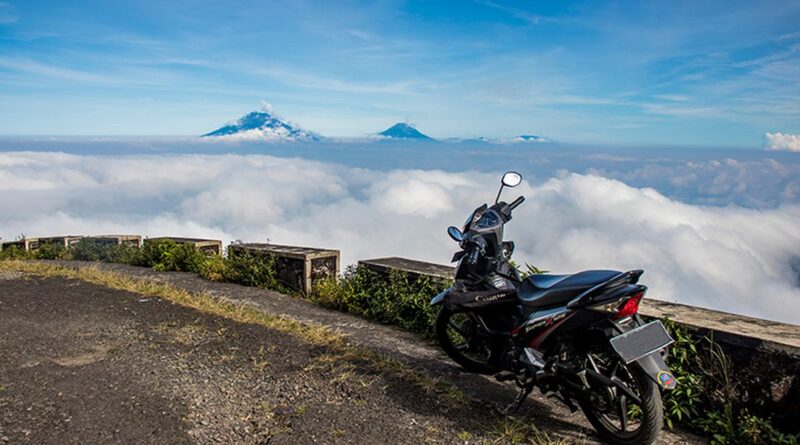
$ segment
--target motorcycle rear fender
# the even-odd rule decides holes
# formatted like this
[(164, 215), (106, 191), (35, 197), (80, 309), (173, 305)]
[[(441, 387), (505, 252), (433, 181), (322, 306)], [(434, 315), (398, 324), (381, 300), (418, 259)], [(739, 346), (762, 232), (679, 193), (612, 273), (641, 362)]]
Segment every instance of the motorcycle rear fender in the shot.
[(452, 289), (453, 288), (449, 288), (437, 294), (431, 301), (429, 305), (434, 306), (439, 305), (443, 303), (445, 298), (447, 295)]
[(658, 384), (660, 388), (667, 390), (671, 390), (675, 389), (677, 385), (677, 381), (672, 374), (664, 360), (661, 351), (656, 351), (635, 361), (641, 368), (647, 376)]
[[(651, 353), (638, 359), (635, 361), (648, 377), (654, 381), (661, 388), (665, 390), (674, 390), (677, 385), (677, 381), (664, 360), (665, 348)], [(609, 320), (614, 327), (614, 332), (625, 332), (634, 327), (644, 324), (644, 322), (638, 314), (624, 322), (621, 320), (617, 322)]]

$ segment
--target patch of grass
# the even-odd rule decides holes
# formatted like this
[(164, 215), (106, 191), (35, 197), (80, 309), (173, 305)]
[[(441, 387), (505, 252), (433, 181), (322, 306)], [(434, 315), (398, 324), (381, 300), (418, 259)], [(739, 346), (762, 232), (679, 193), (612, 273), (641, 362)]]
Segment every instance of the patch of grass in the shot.
[(262, 345), (255, 354), (251, 355), (250, 360), (252, 363), (252, 368), (258, 372), (262, 372), (269, 366), (269, 362), (265, 359), (266, 352), (264, 346)]
[(331, 437), (338, 438), (344, 437), (346, 434), (346, 432), (344, 430), (340, 429), (333, 429), (330, 433)]
[(457, 434), (457, 439), (462, 442), (467, 442), (473, 439), (473, 434), (468, 431), (462, 431)]
[(172, 331), (171, 334), (174, 342), (184, 345), (197, 345), (203, 342), (208, 334), (206, 327), (196, 321), (185, 325)]
[(563, 445), (584, 444), (585, 440), (581, 438), (577, 441), (573, 441), (562, 438), (555, 438), (550, 435), (539, 430), (535, 426), (513, 417), (507, 416), (500, 419), (497, 423), (490, 431), (490, 441), (484, 442), (489, 444), (536, 445)]

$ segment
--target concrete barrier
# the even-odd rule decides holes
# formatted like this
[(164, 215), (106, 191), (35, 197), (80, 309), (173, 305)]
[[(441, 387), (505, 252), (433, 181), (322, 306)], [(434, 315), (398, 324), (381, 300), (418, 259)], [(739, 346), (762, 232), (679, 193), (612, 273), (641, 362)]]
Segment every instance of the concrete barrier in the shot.
[(128, 245), (136, 247), (142, 247), (142, 237), (139, 235), (97, 235), (95, 236), (88, 236), (81, 239), (102, 245)]
[(259, 243), (244, 243), (240, 244), (232, 244), (229, 252), (233, 255), (244, 252), (255, 255), (269, 255), (274, 256), (276, 263), (275, 267), (280, 281), (286, 285), (305, 294), (311, 293), (314, 282), (321, 279), (338, 277), (340, 267), (340, 254), (338, 250)]
[[(736, 391), (738, 404), (763, 417), (773, 418), (776, 424), (786, 431), (798, 432), (796, 419), (800, 418), (800, 326), (761, 319), (680, 304), (666, 302), (650, 297), (641, 301), (640, 315), (653, 318), (668, 318), (699, 335), (710, 335), (730, 358), (732, 367), (731, 379)], [(454, 268), (449, 266), (395, 257), (359, 261), (360, 265), (383, 275), (395, 270), (421, 277), (426, 276), (433, 280), (443, 280), (452, 279)]]
[(150, 242), (154, 242), (167, 240), (172, 241), (178, 244), (192, 244), (201, 252), (211, 255), (222, 255), (223, 249), (223, 244), (221, 240), (196, 238), (174, 237), (156, 237), (152, 238), (148, 238), (144, 239), (144, 245)]
[(22, 250), (32, 252), (37, 251), (42, 244), (52, 244), (61, 246), (68, 248), (80, 241), (84, 237), (68, 235), (70, 236), (33, 237), (27, 238), (27, 237), (20, 240), (4, 242), (0, 250), (2, 250), (13, 247), (17, 247)]

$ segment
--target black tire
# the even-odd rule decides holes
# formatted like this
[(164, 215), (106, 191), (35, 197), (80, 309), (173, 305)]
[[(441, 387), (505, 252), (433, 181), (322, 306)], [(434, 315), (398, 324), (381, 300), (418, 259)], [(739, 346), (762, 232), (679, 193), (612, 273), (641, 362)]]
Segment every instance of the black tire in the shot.
[(607, 420), (604, 414), (600, 412), (589, 400), (584, 399), (578, 401), (588, 420), (603, 440), (613, 445), (649, 445), (654, 443), (663, 427), (663, 410), (660, 392), (656, 383), (648, 377), (644, 373), (638, 365), (632, 364), (628, 369), (636, 384), (636, 391), (642, 402), (639, 406), (638, 427), (635, 431), (623, 432)]
[[(465, 324), (470, 317), (469, 313), (463, 312), (453, 312), (443, 307), (436, 318), (435, 333), (437, 340), (448, 356), (465, 369), (470, 372), (484, 374), (495, 374), (501, 371), (502, 340), (498, 340), (481, 334), (475, 326), (465, 326), (462, 337), (466, 342), (467, 347), (454, 343), (453, 333), (456, 329), (451, 322), (455, 323), (455, 318), (460, 317)], [(477, 356), (482, 354), (472, 354), (471, 350), (477, 351), (484, 350), (486, 354), (485, 359)]]

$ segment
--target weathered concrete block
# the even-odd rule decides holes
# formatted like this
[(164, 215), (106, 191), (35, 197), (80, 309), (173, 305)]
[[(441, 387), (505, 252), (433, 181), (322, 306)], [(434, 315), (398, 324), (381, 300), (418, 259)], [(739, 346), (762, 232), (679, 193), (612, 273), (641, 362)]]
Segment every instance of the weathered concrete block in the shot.
[(142, 247), (142, 237), (139, 235), (98, 235), (96, 236), (88, 236), (82, 239), (84, 240), (103, 245), (128, 245), (138, 247)]
[(40, 246), (44, 244), (50, 244), (59, 245), (68, 248), (75, 244), (83, 238), (82, 236), (71, 236), (36, 237), (26, 238), (19, 240), (5, 242), (1, 244), (3, 249), (9, 248), (15, 246), (23, 250), (33, 252), (39, 249)]
[(221, 240), (177, 237), (156, 237), (154, 238), (148, 238), (144, 239), (144, 243), (161, 241), (165, 240), (169, 240), (179, 244), (192, 244), (200, 251), (209, 255), (222, 255), (222, 246), (223, 244)]
[(362, 260), (358, 262), (359, 267), (364, 267), (380, 275), (388, 277), (389, 273), (394, 270), (407, 273), (413, 279), (417, 279), (421, 277), (426, 277), (435, 282), (444, 283), (452, 280), (455, 271), (453, 267), (449, 266), (397, 257), (388, 257), (384, 258)]
[(312, 291), (314, 282), (321, 279), (338, 277), (340, 265), (340, 251), (336, 250), (260, 243), (245, 243), (230, 245), (231, 254), (243, 252), (258, 255), (273, 255), (276, 260), (276, 270), (279, 280), (284, 284), (306, 294)]

